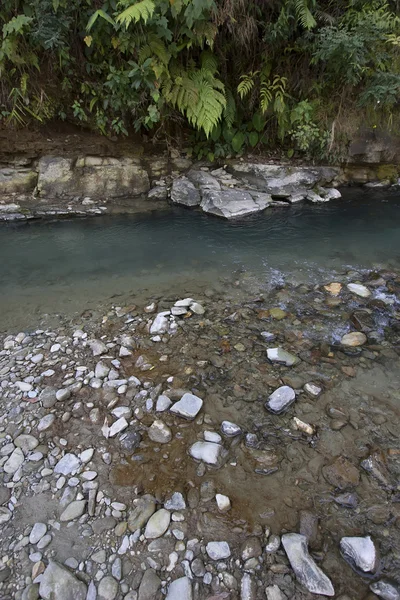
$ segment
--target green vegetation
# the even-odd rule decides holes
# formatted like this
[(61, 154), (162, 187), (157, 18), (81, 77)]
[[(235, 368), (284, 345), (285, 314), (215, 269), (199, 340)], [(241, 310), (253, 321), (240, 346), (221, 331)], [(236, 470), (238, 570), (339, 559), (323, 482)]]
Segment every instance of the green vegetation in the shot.
[(47, 0), (2, 0), (0, 7), (2, 34), (0, 41), (0, 120), (14, 126), (27, 126), (32, 121), (46, 122), (54, 118), (81, 123), (106, 135), (127, 134), (131, 130), (150, 133), (155, 140), (181, 141), (183, 134), (190, 151), (199, 157), (218, 158), (257, 147), (263, 150), (282, 150), (292, 157), (295, 152), (322, 159), (338, 160), (351, 134), (358, 125), (398, 127), (400, 82), (400, 0)]

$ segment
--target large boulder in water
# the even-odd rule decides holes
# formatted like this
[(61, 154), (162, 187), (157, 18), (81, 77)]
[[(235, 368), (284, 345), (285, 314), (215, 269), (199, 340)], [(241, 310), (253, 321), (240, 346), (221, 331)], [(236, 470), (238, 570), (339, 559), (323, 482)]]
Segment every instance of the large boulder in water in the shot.
[(262, 211), (272, 203), (270, 196), (266, 194), (253, 194), (246, 190), (234, 189), (236, 190), (222, 191), (212, 190), (208, 189), (203, 192), (203, 197), (201, 203), (201, 207), (204, 212), (228, 219), (232, 219), (242, 217)]
[(192, 183), (187, 177), (183, 176), (173, 181), (171, 192), (171, 199), (173, 203), (182, 205), (190, 207), (198, 206), (201, 202), (201, 198), (200, 193), (193, 183)]

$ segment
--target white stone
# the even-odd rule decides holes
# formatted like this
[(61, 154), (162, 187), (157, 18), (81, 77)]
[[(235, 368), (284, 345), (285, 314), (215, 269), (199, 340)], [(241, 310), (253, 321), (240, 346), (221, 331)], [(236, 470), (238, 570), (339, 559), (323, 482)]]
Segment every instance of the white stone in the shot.
[(209, 431), (205, 431), (204, 434), (204, 440), (208, 442), (219, 443), (222, 441), (222, 438), (218, 433)]
[(160, 509), (152, 515), (147, 523), (144, 535), (146, 539), (155, 539), (162, 536), (167, 530), (169, 526), (170, 522), (171, 515), (169, 511), (165, 509)]
[(352, 293), (361, 297), (366, 298), (371, 296), (371, 293), (369, 289), (365, 286), (361, 284), (353, 283), (351, 283), (347, 285), (347, 287)]
[(112, 424), (112, 425), (109, 429), (109, 437), (114, 437), (119, 433), (126, 429), (128, 427), (128, 423), (124, 417), (122, 417)]
[(150, 328), (150, 335), (165, 334), (168, 330), (169, 321), (167, 316), (171, 315), (169, 311), (168, 312), (164, 312), (157, 314)]
[(375, 545), (370, 536), (364, 537), (343, 537), (340, 542), (340, 549), (344, 557), (351, 563), (364, 572), (374, 572), (376, 568), (377, 556)]
[(24, 461), (24, 454), (20, 448), (16, 448), (6, 462), (3, 467), (4, 471), (9, 474), (14, 474), (20, 467)]
[(193, 444), (190, 449), (190, 455), (197, 460), (201, 460), (207, 464), (216, 465), (222, 450), (222, 446), (218, 444), (210, 442), (200, 442), (200, 441)]
[(187, 577), (182, 577), (172, 582), (169, 586), (167, 595), (165, 600), (193, 600), (192, 585), (191, 580)]
[(208, 556), (213, 560), (222, 560), (230, 557), (231, 553), (230, 548), (228, 543), (224, 541), (215, 541), (207, 543), (206, 549)]
[(268, 400), (266, 404), (266, 408), (275, 414), (279, 414), (283, 412), (295, 401), (296, 397), (294, 390), (288, 386), (281, 386), (270, 395)]
[(171, 407), (169, 411), (188, 419), (194, 419), (200, 411), (202, 407), (203, 403), (202, 399), (190, 393), (185, 393), (180, 400)]
[(30, 544), (36, 545), (45, 535), (47, 531), (47, 525), (43, 523), (37, 522), (39, 523), (35, 523), (32, 529), (30, 534), (29, 539)]
[(71, 474), (79, 469), (80, 465), (80, 461), (78, 457), (71, 453), (67, 453), (57, 464), (54, 469), (55, 473), (59, 473), (63, 475), (67, 475)]
[(307, 546), (307, 538), (299, 534), (292, 533), (282, 535), (282, 543), (291, 565), (299, 582), (309, 591), (314, 594), (319, 594), (329, 596), (334, 596), (334, 589), (330, 580), (316, 564), (309, 554)]
[(230, 437), (234, 437), (241, 434), (241, 428), (236, 424), (232, 422), (228, 421), (223, 421), (221, 425), (221, 431), (225, 436)]
[(231, 503), (229, 497), (225, 495), (221, 494), (216, 494), (216, 500), (218, 508), (221, 512), (225, 512), (231, 509)]
[(164, 444), (170, 442), (172, 438), (172, 431), (163, 421), (159, 420), (155, 420), (151, 426), (148, 431), (149, 438), (154, 442)]
[(45, 415), (39, 422), (37, 428), (39, 432), (41, 432), (45, 431), (51, 427), (55, 421), (55, 415), (53, 414), (47, 414), (49, 415)]
[(172, 402), (168, 396), (164, 395), (160, 395), (157, 400), (156, 407), (156, 411), (159, 412), (163, 412), (169, 409), (172, 404)]

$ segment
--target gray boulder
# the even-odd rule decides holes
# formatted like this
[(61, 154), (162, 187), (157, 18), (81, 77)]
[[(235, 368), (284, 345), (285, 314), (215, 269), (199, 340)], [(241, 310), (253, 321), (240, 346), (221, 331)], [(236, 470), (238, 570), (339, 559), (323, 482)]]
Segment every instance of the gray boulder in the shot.
[(334, 596), (334, 589), (330, 580), (316, 564), (309, 554), (307, 546), (307, 538), (301, 534), (292, 533), (282, 535), (282, 543), (296, 577), (300, 584), (304, 586), (311, 593), (329, 596)]
[(50, 560), (48, 565), (42, 576), (39, 589), (40, 595), (43, 600), (86, 600), (87, 588), (85, 584), (77, 579), (71, 572), (54, 561)]
[(172, 582), (169, 586), (167, 595), (165, 600), (193, 600), (192, 585), (191, 580), (187, 577), (183, 577)]
[(227, 191), (205, 190), (203, 196), (201, 203), (201, 207), (204, 212), (228, 219), (239, 218), (262, 211), (272, 203), (270, 196), (266, 195), (261, 196), (254, 193), (254, 198), (248, 190), (239, 190), (238, 189)]
[(384, 600), (400, 600), (400, 587), (395, 583), (388, 580), (381, 580), (371, 584), (370, 587), (371, 591), (376, 595), (380, 597)]
[(200, 193), (193, 183), (187, 178), (187, 177), (183, 176), (173, 181), (171, 192), (171, 199), (173, 203), (183, 205), (188, 207), (192, 207), (200, 205), (201, 199)]

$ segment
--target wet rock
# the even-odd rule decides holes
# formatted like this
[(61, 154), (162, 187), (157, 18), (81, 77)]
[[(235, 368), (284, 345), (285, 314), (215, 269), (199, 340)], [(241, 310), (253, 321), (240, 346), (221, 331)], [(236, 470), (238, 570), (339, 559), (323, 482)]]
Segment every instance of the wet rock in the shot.
[(183, 577), (176, 580), (171, 583), (168, 588), (168, 592), (165, 600), (193, 600), (192, 587), (191, 580), (187, 577)]
[(367, 338), (365, 334), (361, 332), (352, 332), (345, 335), (341, 338), (341, 344), (344, 346), (353, 347), (357, 347), (363, 345), (367, 342)]
[(158, 443), (165, 444), (170, 442), (172, 438), (172, 431), (164, 422), (160, 420), (155, 420), (149, 429), (148, 434), (150, 439), (154, 442)]
[(323, 467), (322, 472), (325, 479), (333, 486), (343, 490), (349, 487), (354, 487), (359, 484), (360, 476), (358, 469), (353, 465), (344, 457), (339, 457), (335, 462), (330, 465)]
[(267, 350), (267, 356), (270, 361), (274, 363), (278, 363), (289, 367), (297, 364), (300, 360), (298, 357), (288, 352), (281, 348), (273, 348)]
[(370, 536), (364, 537), (343, 537), (340, 542), (340, 549), (343, 556), (350, 565), (362, 571), (372, 573), (376, 571), (378, 558), (375, 545)]
[(219, 542), (215, 541), (213, 542), (209, 542), (206, 547), (206, 551), (209, 557), (213, 560), (222, 560), (230, 557), (231, 553), (229, 545), (227, 542), (223, 541)]
[(154, 570), (155, 569), (147, 569), (144, 574), (139, 588), (138, 595), (138, 600), (154, 600), (158, 591), (161, 586), (161, 581)]
[(132, 430), (125, 433), (123, 439), (120, 440), (121, 448), (123, 450), (128, 454), (132, 454), (136, 448), (140, 445), (142, 438), (141, 434), (137, 431)]
[(358, 504), (358, 497), (356, 493), (345, 493), (337, 496), (334, 499), (336, 503), (343, 507), (353, 509), (357, 508)]
[(22, 594), (21, 600), (38, 600), (39, 598), (39, 584), (29, 584), (25, 589)]
[(241, 583), (240, 596), (241, 600), (255, 600), (257, 592), (257, 586), (255, 580), (247, 573), (245, 573), (242, 578)]
[(160, 509), (152, 515), (147, 523), (146, 528), (144, 534), (147, 539), (155, 539), (162, 536), (167, 530), (169, 526), (170, 522), (171, 515), (169, 511), (165, 509)]
[(318, 537), (318, 518), (315, 514), (308, 511), (300, 511), (300, 533), (306, 537), (308, 544), (312, 547), (316, 544)]
[(241, 557), (244, 562), (251, 558), (259, 558), (262, 554), (262, 547), (259, 538), (255, 537), (251, 537), (246, 540), (242, 545), (241, 550)]
[(271, 554), (272, 554), (276, 553), (279, 549), (281, 544), (281, 540), (279, 536), (277, 535), (271, 535), (268, 540), (268, 542), (265, 548), (266, 553)]
[(296, 397), (294, 390), (288, 386), (281, 386), (270, 395), (268, 400), (265, 405), (266, 409), (275, 414), (280, 414), (288, 409), (291, 404), (295, 401)]
[(171, 313), (168, 311), (164, 312), (158, 313), (153, 322), (150, 328), (150, 335), (158, 335), (166, 333), (168, 330), (169, 322), (168, 317)]
[(128, 525), (129, 529), (133, 532), (139, 529), (143, 528), (150, 518), (154, 513), (156, 509), (156, 505), (154, 497), (150, 495), (145, 495), (135, 501), (135, 508), (129, 513), (128, 518)]
[(182, 176), (183, 177), (178, 178), (173, 181), (171, 192), (171, 199), (173, 203), (182, 205), (192, 207), (200, 205), (201, 199), (200, 193), (193, 183), (186, 177)]
[(229, 437), (233, 437), (237, 436), (241, 434), (241, 428), (237, 425), (236, 424), (229, 421), (223, 421), (221, 425), (221, 431), (225, 436)]
[(156, 411), (159, 412), (163, 412), (169, 409), (172, 404), (172, 402), (168, 396), (164, 395), (160, 395), (157, 400), (156, 407)]
[(304, 389), (307, 394), (311, 397), (317, 398), (321, 393), (322, 391), (322, 388), (316, 385), (311, 383), (308, 383), (304, 385)]
[(168, 510), (175, 511), (185, 510), (186, 508), (186, 504), (185, 500), (183, 496), (180, 492), (175, 492), (170, 499), (167, 500), (164, 504), (164, 508)]
[(197, 442), (192, 445), (189, 451), (190, 455), (197, 460), (203, 461), (207, 464), (214, 465), (218, 464), (218, 460), (220, 456), (222, 449), (221, 445), (210, 442)]
[(381, 580), (371, 584), (370, 588), (372, 592), (384, 600), (400, 600), (400, 587), (395, 583), (388, 580)]
[(271, 586), (268, 586), (265, 590), (267, 600), (287, 600), (287, 598), (276, 584)]
[(297, 580), (312, 593), (330, 596), (334, 596), (334, 589), (330, 580), (316, 564), (309, 554), (307, 546), (307, 541), (306, 537), (299, 534), (292, 533), (282, 535), (282, 543), (292, 568), (294, 570)]
[(105, 576), (100, 582), (98, 588), (98, 600), (113, 600), (117, 597), (118, 591), (118, 582), (114, 578), (110, 576)]
[(202, 407), (203, 403), (202, 399), (190, 393), (185, 393), (180, 400), (176, 403), (170, 408), (170, 412), (178, 415), (190, 420), (194, 419), (200, 411)]
[(93, 356), (99, 356), (99, 355), (107, 353), (108, 349), (106, 345), (100, 340), (94, 340), (90, 342), (90, 346), (92, 350)]
[(351, 283), (347, 285), (347, 288), (354, 294), (361, 297), (366, 298), (370, 296), (371, 296), (371, 291), (365, 286), (361, 284)]
[(42, 600), (85, 600), (87, 589), (85, 584), (77, 579), (72, 573), (54, 561), (50, 560), (40, 582), (39, 592)]
[(342, 289), (342, 284), (337, 282), (333, 282), (329, 284), (324, 286), (324, 289), (328, 292), (333, 296), (338, 296), (340, 293)]
[(392, 487), (390, 480), (390, 475), (382, 457), (380, 453), (376, 452), (361, 462), (361, 467), (378, 481), (380, 485), (388, 489)]

